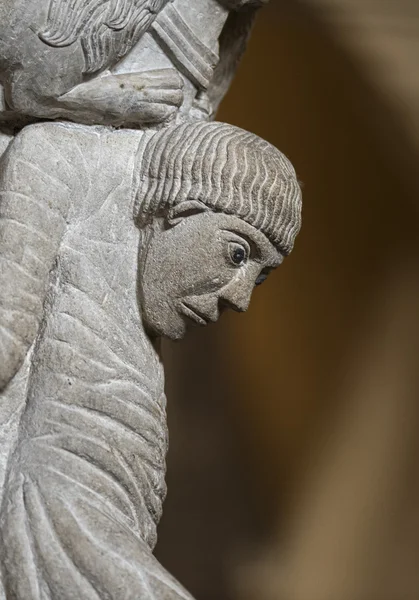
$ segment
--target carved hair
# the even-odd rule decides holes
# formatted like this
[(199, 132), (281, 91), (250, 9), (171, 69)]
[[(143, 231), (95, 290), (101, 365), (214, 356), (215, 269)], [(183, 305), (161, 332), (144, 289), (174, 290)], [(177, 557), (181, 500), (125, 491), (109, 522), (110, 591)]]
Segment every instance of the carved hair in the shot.
[(210, 123), (197, 122), (172, 126), (155, 133), (148, 142), (141, 159), (140, 180), (135, 206), (135, 217), (140, 227), (151, 221), (153, 215), (166, 214), (171, 207), (187, 200), (198, 200), (213, 210), (235, 215), (262, 231), (284, 255), (289, 254), (301, 225), (301, 192), (294, 169), (289, 160), (272, 145), (255, 135), (233, 126), (216, 122)]
[(94, 73), (115, 62), (124, 56), (138, 41), (142, 35), (149, 27), (159, 12), (170, 0), (50, 0), (47, 28), (39, 34), (41, 39), (50, 46), (57, 47), (70, 46), (80, 39), (85, 57), (85, 73)]

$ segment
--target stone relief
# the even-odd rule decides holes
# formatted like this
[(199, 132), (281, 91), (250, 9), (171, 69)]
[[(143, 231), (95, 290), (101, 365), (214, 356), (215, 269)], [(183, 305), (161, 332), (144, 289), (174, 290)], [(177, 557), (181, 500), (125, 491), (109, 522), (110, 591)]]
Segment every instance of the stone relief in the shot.
[(265, 0), (202, 0), (196, 2), (178, 0), (3, 0), (0, 10), (0, 81), (3, 85), (1, 120), (12, 121), (21, 115), (22, 121), (63, 118), (85, 123), (97, 123), (138, 127), (163, 123), (189, 113), (200, 119), (207, 119), (212, 116), (228, 86), (245, 45), (256, 10)]
[(163, 368), (159, 348), (160, 337), (181, 340), (190, 326), (215, 322), (224, 310), (246, 311), (253, 289), (290, 254), (301, 223), (301, 192), (293, 166), (281, 152), (257, 136), (230, 125), (211, 121), (211, 115), (228, 86), (246, 39), (258, 2), (162, 0), (5, 0), (10, 21), (1, 20), (0, 65), (5, 96), (0, 179), (0, 599), (157, 599), (192, 598), (151, 555), (166, 491), (164, 479), (167, 438)]

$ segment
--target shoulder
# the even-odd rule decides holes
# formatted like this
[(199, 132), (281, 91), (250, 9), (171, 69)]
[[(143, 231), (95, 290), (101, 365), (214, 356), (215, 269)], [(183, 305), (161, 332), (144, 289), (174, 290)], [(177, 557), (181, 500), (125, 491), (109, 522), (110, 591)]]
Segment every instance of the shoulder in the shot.
[(43, 122), (29, 125), (20, 131), (13, 141), (13, 146), (19, 145), (25, 147), (32, 146), (36, 147), (38, 145), (40, 150), (43, 148), (42, 143), (50, 143), (54, 145), (60, 145), (63, 139), (75, 138), (76, 139), (81, 137), (94, 141), (100, 138), (101, 131), (100, 127), (85, 126), (74, 123), (60, 122)]

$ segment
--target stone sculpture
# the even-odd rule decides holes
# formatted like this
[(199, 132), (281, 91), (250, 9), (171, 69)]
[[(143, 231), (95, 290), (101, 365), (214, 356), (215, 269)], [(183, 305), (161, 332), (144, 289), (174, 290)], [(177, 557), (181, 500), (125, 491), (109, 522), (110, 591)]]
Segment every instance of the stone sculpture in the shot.
[[(182, 339), (189, 324), (205, 325), (216, 320), (225, 308), (246, 311), (253, 288), (290, 253), (300, 226), (301, 196), (295, 171), (283, 154), (257, 136), (223, 123), (207, 122), (210, 111), (196, 111), (197, 87), (189, 97), (189, 112), (181, 101), (172, 103), (178, 111), (158, 113), (138, 102), (136, 112), (108, 111), (109, 106), (122, 107), (125, 87), (118, 88), (119, 101), (105, 80), (120, 76), (109, 74), (79, 82), (71, 75), (65, 95), (76, 92), (80, 103), (71, 104), (56, 95), (54, 74), (46, 68), (45, 92), (41, 97), (36, 90), (39, 56), (29, 63), (29, 48), (23, 40), (21, 59), (15, 60), (20, 47), (2, 50), (3, 80), (6, 92), (8, 128), (41, 118), (65, 117), (85, 123), (39, 122), (25, 126), (9, 143), (0, 163), (0, 550), (1, 579), (0, 598), (23, 600), (46, 598), (57, 600), (96, 599), (162, 599), (191, 598), (151, 555), (165, 492), (164, 474), (167, 439), (163, 369), (159, 352), (159, 337)], [(55, 60), (47, 54), (78, 44), (75, 55), (85, 52), (84, 74), (109, 65), (105, 50), (115, 62), (131, 43), (140, 45), (152, 23), (162, 23), (165, 10), (189, 8), (186, 2), (102, 1), (54, 0), (50, 3), (16, 0), (9, 3), (13, 17), (2, 42), (14, 40), (26, 5), (25, 26), (40, 9), (47, 27), (34, 28), (40, 43), (48, 42), (44, 64)], [(91, 66), (84, 22), (101, 9), (106, 15), (107, 28), (90, 50), (99, 62)], [(54, 26), (59, 11), (66, 11), (67, 38)], [(136, 33), (123, 33), (123, 23), (135, 13), (138, 19)], [(106, 92), (95, 108), (91, 91), (103, 84)], [(247, 22), (254, 6), (242, 1), (244, 13)], [(216, 2), (202, 0), (200, 16)], [(137, 129), (109, 127), (121, 120)], [(217, 6), (221, 15), (227, 10), (224, 2)]]
[(246, 42), (255, 11), (265, 0), (160, 0), (3, 0), (0, 10), (0, 80), (3, 84), (3, 120), (15, 120), (17, 115), (41, 118), (64, 118), (86, 123), (100, 123), (129, 126), (142, 126), (164, 122), (174, 117), (179, 109), (184, 115), (194, 108), (199, 118), (207, 118), (214, 113), (228, 86)]

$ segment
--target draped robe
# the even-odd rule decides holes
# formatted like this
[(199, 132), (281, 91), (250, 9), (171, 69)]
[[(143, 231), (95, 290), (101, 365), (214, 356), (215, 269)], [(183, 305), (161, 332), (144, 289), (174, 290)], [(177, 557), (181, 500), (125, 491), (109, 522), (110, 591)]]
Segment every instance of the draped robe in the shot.
[(0, 396), (0, 484), (3, 488), (0, 516), (0, 562), (4, 598), (20, 600), (174, 599), (191, 597), (151, 556), (165, 491), (164, 477), (167, 440), (163, 370), (158, 353), (144, 331), (137, 299), (137, 268), (142, 236), (132, 220), (133, 195), (144, 133), (56, 123), (28, 126), (12, 143), (1, 163), (0, 207), (0, 374), (6, 384)]

